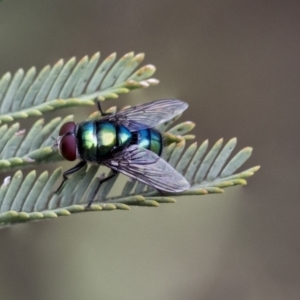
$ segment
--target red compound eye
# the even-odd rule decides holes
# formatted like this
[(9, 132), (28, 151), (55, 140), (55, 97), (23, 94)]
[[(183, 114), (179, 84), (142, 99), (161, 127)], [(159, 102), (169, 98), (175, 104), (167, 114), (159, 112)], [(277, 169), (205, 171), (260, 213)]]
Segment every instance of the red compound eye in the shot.
[(59, 132), (59, 136), (65, 135), (66, 133), (70, 132), (74, 133), (75, 131), (76, 126), (75, 122), (68, 122), (66, 123), (61, 127)]
[(76, 137), (73, 135), (75, 134), (67, 134), (61, 138), (59, 145), (59, 149), (62, 156), (67, 160), (72, 161), (76, 160)]
[(63, 137), (60, 139), (59, 148), (61, 155), (67, 160), (72, 161), (76, 160), (76, 141), (75, 132), (76, 126), (75, 122), (67, 122), (61, 127), (58, 135)]

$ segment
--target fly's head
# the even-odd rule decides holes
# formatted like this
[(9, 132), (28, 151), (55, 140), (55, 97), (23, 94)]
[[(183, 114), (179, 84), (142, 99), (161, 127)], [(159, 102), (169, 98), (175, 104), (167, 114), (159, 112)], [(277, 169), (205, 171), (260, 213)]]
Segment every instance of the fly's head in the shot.
[(75, 133), (76, 133), (76, 126), (75, 122), (68, 122), (61, 126), (59, 133), (59, 137), (53, 140), (55, 140), (55, 141), (52, 147), (53, 149), (57, 149), (60, 153), (66, 160), (73, 161), (78, 157), (77, 148), (77, 141)]

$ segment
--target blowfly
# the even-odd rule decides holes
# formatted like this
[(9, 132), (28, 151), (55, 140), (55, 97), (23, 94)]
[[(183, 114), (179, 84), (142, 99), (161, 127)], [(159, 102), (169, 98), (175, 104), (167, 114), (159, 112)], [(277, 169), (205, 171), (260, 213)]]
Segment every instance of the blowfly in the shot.
[[(187, 180), (162, 158), (163, 144), (162, 134), (154, 128), (159, 124), (167, 121), (186, 110), (188, 106), (184, 101), (167, 99), (165, 100), (159, 100), (122, 110), (114, 114), (107, 114), (103, 112), (99, 101), (97, 102), (98, 108), (102, 116), (100, 120), (83, 122), (78, 124), (74, 122), (67, 122), (60, 128), (59, 135), (55, 144), (61, 155), (67, 160), (72, 161), (79, 159), (79, 163), (72, 168), (63, 173), (63, 180), (56, 193), (61, 191), (70, 174), (74, 173), (84, 167), (88, 162), (106, 166), (112, 170), (113, 174), (100, 180), (93, 198), (96, 196), (102, 183), (109, 180), (119, 172), (131, 178), (146, 184), (160, 191), (173, 192), (180, 192), (188, 189), (190, 185)], [(91, 205), (94, 199), (90, 199), (88, 207)]]

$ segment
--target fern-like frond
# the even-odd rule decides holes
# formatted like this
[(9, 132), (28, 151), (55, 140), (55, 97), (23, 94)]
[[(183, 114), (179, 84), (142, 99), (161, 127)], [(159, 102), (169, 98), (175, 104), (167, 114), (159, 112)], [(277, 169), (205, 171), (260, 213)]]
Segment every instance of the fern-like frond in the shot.
[[(38, 164), (55, 162), (64, 160), (57, 151), (52, 149), (52, 145), (54, 144), (54, 139), (57, 138), (60, 127), (65, 123), (73, 120), (73, 116), (69, 115), (62, 119), (61, 117), (57, 117), (45, 124), (44, 119), (40, 119), (35, 122), (28, 133), (20, 129), (19, 123), (13, 124), (9, 127), (6, 123), (0, 127), (0, 172), (2, 172), (18, 168), (19, 169), (26, 167), (34, 167)], [(189, 140), (195, 136), (186, 134), (194, 128), (195, 124), (192, 122), (184, 122), (177, 125), (165, 134), (165, 140), (167, 145), (173, 142), (179, 142), (183, 139)], [(102, 117), (98, 110), (88, 117), (88, 120), (94, 120)], [(160, 126), (163, 128), (168, 128), (178, 119), (175, 118)], [(116, 107), (111, 107), (104, 112), (109, 113), (113, 113), (116, 111)], [(179, 135), (180, 133), (184, 136)]]
[[(112, 180), (103, 183), (96, 197), (96, 202), (89, 211), (84, 208), (91, 198), (97, 186), (99, 179), (99, 172), (101, 178), (110, 174), (104, 175), (102, 168), (94, 165), (82, 169), (73, 175), (60, 195), (53, 194), (54, 187), (61, 179), (62, 171), (60, 167), (49, 176), (48, 172), (44, 172), (37, 179), (35, 171), (30, 172), (24, 179), (21, 171), (16, 172), (12, 179), (6, 179), (0, 189), (0, 222), (3, 226), (7, 224), (69, 215), (73, 213), (95, 211), (121, 209), (128, 210), (130, 205), (155, 207), (162, 203), (175, 203), (174, 196), (191, 195), (203, 195), (211, 193), (221, 193), (225, 187), (236, 185), (245, 185), (247, 178), (251, 176), (258, 170), (259, 166), (237, 173), (237, 169), (250, 157), (253, 148), (247, 147), (241, 150), (230, 159), (230, 156), (236, 145), (237, 139), (233, 138), (223, 146), (223, 140), (218, 140), (208, 152), (208, 141), (204, 141), (198, 148), (195, 142), (185, 149), (185, 139), (178, 143), (172, 143), (167, 148), (165, 159), (189, 180), (191, 184), (190, 189), (178, 194), (169, 193), (162, 195), (152, 188), (136, 181), (128, 180), (117, 195), (110, 194), (120, 187), (119, 175)], [(179, 125), (186, 131), (184, 124)]]
[(20, 130), (19, 122), (8, 127), (7, 123), (0, 127), (0, 171), (2, 172), (14, 168), (20, 168), (28, 166), (32, 167), (36, 164), (43, 162), (50, 162), (60, 160), (63, 158), (50, 148), (54, 142), (53, 138), (57, 138), (60, 127), (66, 122), (73, 120), (73, 116), (70, 115), (64, 118), (57, 117), (45, 124), (43, 119), (37, 120), (33, 125), (27, 134), (26, 134), (25, 130)]
[[(73, 120), (73, 115), (63, 118), (57, 117), (45, 124), (43, 119), (37, 120), (27, 133), (21, 129), (19, 123), (0, 126), (0, 171), (11, 171), (15, 168), (20, 169), (11, 177), (6, 177), (0, 188), (0, 226), (16, 223), (70, 215), (71, 213), (120, 209), (128, 210), (131, 205), (155, 207), (162, 203), (175, 203), (174, 196), (191, 195), (203, 195), (211, 193), (221, 193), (225, 187), (246, 184), (246, 179), (251, 176), (258, 170), (259, 166), (241, 172), (237, 171), (251, 155), (252, 148), (247, 147), (232, 156), (237, 140), (232, 139), (224, 145), (222, 139), (218, 141), (208, 151), (208, 141), (204, 141), (199, 147), (195, 142), (186, 148), (186, 141), (196, 138), (190, 132), (196, 124), (190, 122), (183, 122), (173, 126), (180, 114), (171, 120), (159, 125), (158, 129), (163, 133), (165, 146), (163, 158), (190, 182), (190, 189), (178, 194), (167, 193), (163, 195), (154, 189), (142, 183), (128, 179), (124, 181), (124, 176), (117, 175), (112, 179), (103, 183), (96, 196), (95, 202), (88, 211), (85, 206), (93, 196), (100, 178), (111, 175), (105, 168), (94, 165), (83, 168), (69, 179), (60, 195), (52, 194), (62, 179), (62, 170), (58, 167), (50, 176), (47, 170), (37, 177), (36, 171), (32, 171), (24, 177), (21, 168), (29, 166), (34, 167), (41, 162), (46, 163), (64, 160), (52, 146), (60, 128), (64, 123)], [(126, 93), (133, 89), (146, 87), (157, 84), (158, 80), (151, 78), (156, 68), (150, 64), (137, 69), (145, 55), (131, 52), (125, 55), (117, 61), (115, 52), (100, 63), (100, 53), (96, 53), (90, 59), (86, 56), (77, 63), (75, 57), (65, 63), (61, 59), (53, 67), (47, 66), (37, 74), (36, 69), (32, 68), (25, 73), (21, 68), (13, 77), (8, 72), (0, 80), (0, 123), (3, 123), (32, 116), (39, 116), (48, 111), (72, 106), (93, 105), (96, 98), (103, 100), (109, 98), (116, 98), (119, 94)], [(88, 120), (93, 120), (101, 117), (98, 111), (89, 116)], [(115, 112), (117, 108), (113, 107), (105, 112)]]
[(138, 88), (145, 88), (151, 85), (156, 85), (159, 81), (151, 77), (155, 71), (154, 65), (146, 65), (137, 70), (136, 69), (145, 57), (143, 53), (135, 55), (131, 52), (125, 55), (116, 62), (116, 52), (110, 55), (100, 63), (100, 53), (98, 52), (89, 59), (86, 55), (77, 64), (75, 56), (65, 63), (61, 58), (53, 67), (47, 65), (37, 74), (35, 67), (29, 69), (26, 73), (21, 69), (16, 72), (13, 77), (10, 73), (6, 73), (0, 80), (0, 123), (8, 122), (21, 118), (26, 118), (30, 116), (40, 116), (45, 112), (65, 107), (87, 105), (93, 105), (95, 97), (101, 100), (109, 98), (117, 98), (119, 94), (128, 93), (130, 90)]

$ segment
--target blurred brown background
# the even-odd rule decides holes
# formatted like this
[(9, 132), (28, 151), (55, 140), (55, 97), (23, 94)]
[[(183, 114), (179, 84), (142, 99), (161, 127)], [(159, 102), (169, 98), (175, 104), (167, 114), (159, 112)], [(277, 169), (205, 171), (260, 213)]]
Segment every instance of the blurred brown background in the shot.
[[(230, 188), (222, 195), (181, 198), (175, 205), (162, 205), (158, 208), (132, 208), (128, 213), (120, 211), (84, 214), (51, 221), (15, 226), (0, 231), (0, 281), (1, 299), (173, 299), (212, 299), (216, 300), (249, 299), (300, 299), (300, 251), (299, 148), (299, 129), (300, 1), (182, 1), (160, 0), (144, 1), (69, 1), (65, 0), (23, 1), (4, 0), (0, 5), (0, 39), (1, 47), (0, 74), (10, 71), (14, 73), (20, 66), (26, 70), (33, 65), (40, 69), (45, 65), (75, 55), (79, 58), (87, 54), (91, 55), (100, 50), (103, 58), (116, 50), (120, 56), (130, 51), (147, 53), (145, 63), (152, 63), (159, 68), (155, 76), (161, 80), (160, 85), (143, 91), (136, 91), (115, 101), (106, 101), (105, 106), (139, 103), (174, 96), (191, 104), (183, 119), (197, 122), (196, 132), (199, 143), (208, 137), (212, 145), (218, 138), (238, 137), (238, 150), (246, 146), (254, 146), (254, 153), (243, 169), (259, 164), (263, 167), (243, 188)], [(94, 108), (79, 117), (75, 109), (76, 118), (83, 120)]]

